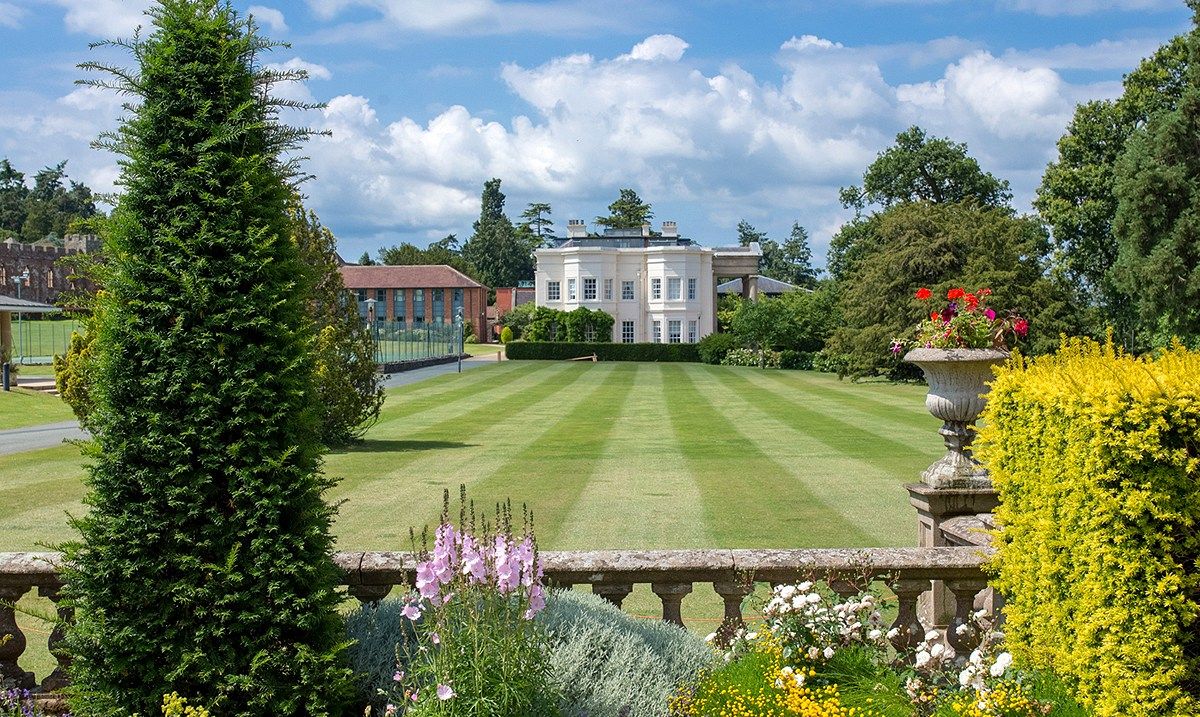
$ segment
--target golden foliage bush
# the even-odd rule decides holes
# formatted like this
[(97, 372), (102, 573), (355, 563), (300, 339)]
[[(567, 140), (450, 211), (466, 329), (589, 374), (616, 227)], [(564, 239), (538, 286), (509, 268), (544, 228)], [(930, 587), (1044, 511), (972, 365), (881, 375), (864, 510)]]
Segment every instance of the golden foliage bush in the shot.
[(1089, 340), (1066, 340), (1057, 353), (1030, 360), (1017, 356), (997, 372), (977, 445), (1001, 497), (996, 586), (1006, 594), (1007, 636), (1013, 652), (1028, 664), (1051, 669), (1070, 681), (1098, 717), (1191, 717), (1200, 713), (1200, 510), (1200, 355), (1178, 346), (1152, 357), (1138, 358)]

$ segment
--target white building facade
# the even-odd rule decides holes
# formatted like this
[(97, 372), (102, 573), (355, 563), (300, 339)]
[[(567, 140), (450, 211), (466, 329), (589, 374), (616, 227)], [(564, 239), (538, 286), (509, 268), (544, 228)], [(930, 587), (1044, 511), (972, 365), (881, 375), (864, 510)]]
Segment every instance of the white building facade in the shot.
[(566, 311), (581, 307), (603, 311), (614, 317), (612, 342), (694, 343), (716, 330), (717, 272), (732, 253), (742, 266), (753, 266), (750, 276), (758, 270), (758, 246), (721, 249), (700, 246), (678, 236), (675, 222), (663, 222), (662, 236), (650, 236), (648, 225), (639, 230), (607, 230), (604, 236), (588, 236), (581, 220), (570, 220), (567, 240), (556, 247), (536, 250), (536, 305)]

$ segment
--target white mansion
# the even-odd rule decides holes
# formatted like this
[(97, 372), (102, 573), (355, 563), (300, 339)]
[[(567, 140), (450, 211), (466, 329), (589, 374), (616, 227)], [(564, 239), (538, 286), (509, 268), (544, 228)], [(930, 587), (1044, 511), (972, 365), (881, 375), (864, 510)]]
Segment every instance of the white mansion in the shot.
[(554, 247), (536, 250), (536, 305), (567, 311), (581, 306), (604, 311), (614, 317), (613, 341), (629, 343), (644, 342), (693, 343), (716, 330), (717, 278), (742, 277), (745, 296), (754, 297), (760, 253), (759, 246), (719, 248), (704, 247), (678, 235), (676, 222), (663, 221), (661, 236), (651, 236), (649, 223), (638, 229), (611, 229), (598, 236), (588, 236), (583, 220), (569, 220), (567, 238)]

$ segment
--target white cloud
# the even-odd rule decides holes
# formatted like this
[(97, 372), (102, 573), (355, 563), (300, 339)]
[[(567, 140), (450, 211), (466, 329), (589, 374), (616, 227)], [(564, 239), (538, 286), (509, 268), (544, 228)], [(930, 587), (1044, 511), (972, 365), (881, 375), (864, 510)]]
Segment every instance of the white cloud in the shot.
[[(427, 33), (457, 35), (483, 35), (525, 33), (545, 34), (588, 33), (601, 29), (621, 27), (622, 17), (632, 14), (622, 10), (623, 4), (612, 6), (580, 0), (553, 0), (549, 2), (502, 2), (497, 0), (341, 0), (308, 0), (308, 5), (319, 19), (330, 21), (351, 8), (364, 8), (375, 12), (378, 17), (372, 21), (351, 23), (320, 32), (317, 39), (333, 42), (391, 39), (395, 29), (413, 30)], [(639, 16), (646, 16), (655, 10), (634, 6)]]
[(670, 62), (678, 62), (682, 57), (689, 44), (677, 36), (666, 34), (660, 34), (651, 36), (634, 46), (627, 57), (632, 60), (645, 61), (651, 61), (664, 60)]
[(319, 64), (306, 61), (298, 57), (296, 57), (281, 63), (271, 63), (267, 65), (268, 68), (279, 71), (303, 71), (307, 73), (309, 79), (329, 80), (333, 76), (331, 71), (326, 67)]
[(1027, 68), (1046, 67), (1056, 69), (1109, 70), (1127, 70), (1135, 66), (1143, 59), (1153, 54), (1162, 44), (1161, 38), (1133, 38), (1121, 40), (1102, 40), (1089, 45), (1068, 44), (1047, 48), (1041, 48), (1018, 51), (1008, 50), (1002, 56), (1005, 61), (1017, 67)]
[(246, 11), (259, 22), (266, 25), (273, 33), (283, 33), (288, 31), (288, 26), (283, 13), (277, 9), (260, 5), (251, 5)]
[(50, 0), (66, 10), (64, 20), (68, 32), (78, 33), (109, 38), (129, 36), (139, 26), (148, 24), (144, 12), (151, 4), (146, 0)]
[(7, 2), (0, 2), (0, 26), (16, 29), (20, 27), (20, 22), (25, 13), (23, 9), (17, 6)]
[(327, 221), (349, 226), (360, 235), (400, 231), (419, 234), (466, 226), (478, 212), (478, 189), (486, 178), (501, 177), (511, 198), (553, 201), (558, 212), (582, 206), (581, 216), (592, 216), (623, 186), (632, 186), (654, 203), (699, 203), (712, 222), (733, 224), (737, 216), (794, 217), (811, 226), (818, 249), (845, 216), (837, 203), (837, 187), (857, 181), (866, 165), (905, 127), (916, 122), (935, 134), (966, 142), (985, 168), (1013, 181), (1019, 200), (1029, 196), (1077, 101), (1112, 89), (1110, 85), (1073, 85), (1028, 55), (993, 55), (956, 41), (943, 45), (968, 50), (938, 68), (928, 81), (893, 85), (882, 76), (880, 56), (904, 56), (914, 49), (851, 48), (825, 38), (805, 35), (783, 42), (777, 58), (782, 74), (777, 80), (757, 77), (734, 64), (706, 74), (685, 59), (686, 41), (671, 35), (655, 35), (637, 44), (630, 52), (607, 59), (581, 54), (558, 57), (536, 66), (505, 65), (499, 74), (510, 91), (529, 105), (531, 113), (496, 122), (457, 104), (426, 121), (380, 115), (366, 96), (335, 96), (316, 125), (333, 136), (314, 139), (307, 152), (318, 180), (306, 188)]

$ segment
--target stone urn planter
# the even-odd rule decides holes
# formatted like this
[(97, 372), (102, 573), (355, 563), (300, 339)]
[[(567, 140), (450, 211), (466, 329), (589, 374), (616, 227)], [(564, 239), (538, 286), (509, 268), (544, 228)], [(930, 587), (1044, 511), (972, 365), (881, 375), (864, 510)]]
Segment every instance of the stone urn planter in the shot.
[(974, 424), (986, 405), (987, 383), (993, 376), (992, 367), (1008, 359), (1008, 352), (995, 349), (946, 349), (918, 348), (907, 353), (902, 360), (921, 367), (929, 386), (925, 405), (933, 416), (944, 422), (940, 431), (948, 453), (923, 472), (921, 481), (932, 488), (990, 488), (991, 484), (986, 469), (972, 457), (970, 447), (974, 437)]

